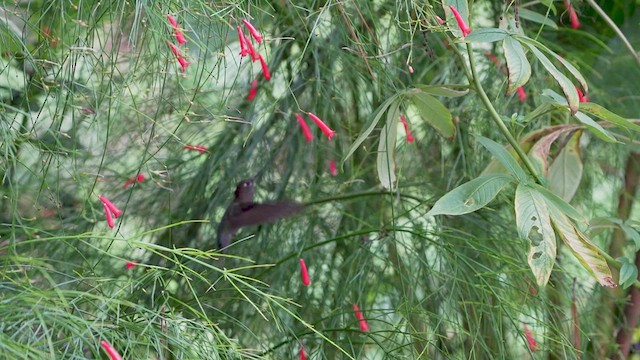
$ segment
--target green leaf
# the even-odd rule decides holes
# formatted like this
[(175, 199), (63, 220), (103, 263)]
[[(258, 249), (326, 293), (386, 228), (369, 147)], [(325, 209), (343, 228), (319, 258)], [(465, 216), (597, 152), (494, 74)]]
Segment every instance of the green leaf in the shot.
[(637, 131), (640, 131), (640, 126), (610, 111), (598, 104), (589, 102), (590, 103), (580, 103), (580, 110), (587, 113), (624, 128)]
[[(613, 136), (600, 125), (592, 119), (587, 115), (579, 111), (573, 115), (577, 120), (587, 127), (593, 133), (600, 138), (608, 142), (618, 142)], [(566, 99), (565, 99), (554, 91), (549, 89), (544, 89), (542, 94), (552, 99), (555, 102), (551, 105), (561, 108), (565, 108), (567, 106)]]
[(527, 44), (528, 47), (540, 62), (556, 81), (559, 85), (565, 95), (571, 113), (574, 114), (578, 111), (579, 105), (579, 99), (577, 91), (574, 84), (561, 72), (554, 66), (548, 58), (533, 45)]
[(507, 185), (513, 181), (513, 177), (503, 174), (487, 174), (472, 180), (454, 189), (440, 198), (426, 215), (429, 216), (442, 215), (461, 215), (475, 211), (485, 206)]
[[(601, 255), (599, 249), (580, 231), (575, 227), (569, 218), (554, 206), (548, 206), (550, 210), (552, 222), (563, 240), (583, 267), (589, 271), (598, 281), (602, 286), (611, 287), (616, 286), (605, 258)], [(547, 205), (551, 205), (548, 201)]]
[[(408, 94), (411, 94), (411, 92), (419, 91), (436, 96), (453, 97), (460, 97), (465, 95), (469, 93), (468, 87), (463, 90), (454, 89), (453, 87), (454, 85), (446, 86), (448, 85), (417, 85), (416, 88), (409, 91)], [(460, 87), (459, 85), (455, 87)]]
[(529, 177), (527, 175), (514, 158), (503, 146), (487, 138), (481, 136), (477, 136), (476, 139), (479, 142), (492, 153), (492, 154), (507, 170), (511, 174), (518, 180), (522, 182), (526, 182), (529, 181)]
[(347, 160), (356, 150), (367, 138), (375, 128), (381, 118), (392, 103), (397, 100), (400, 94), (396, 94), (388, 99), (381, 105), (376, 110), (372, 115), (369, 120), (368, 124), (365, 126), (365, 130), (361, 133), (351, 146), (349, 150), (343, 160), (343, 162)]
[(620, 270), (619, 281), (620, 283), (625, 289), (634, 284), (637, 278), (638, 274), (638, 270), (634, 263), (628, 259), (624, 258), (628, 261), (623, 261), (623, 264)]
[(520, 17), (527, 20), (547, 26), (557, 30), (558, 28), (557, 24), (548, 17), (533, 11), (529, 10), (525, 8), (519, 7), (518, 12)]
[(455, 134), (455, 126), (453, 122), (453, 118), (449, 110), (439, 101), (434, 97), (423, 92), (413, 92), (406, 94), (416, 108), (421, 118), (431, 125), (436, 130), (445, 137), (450, 138)]
[(529, 185), (533, 187), (547, 199), (547, 203), (550, 208), (552, 207), (558, 211), (575, 220), (580, 222), (584, 222), (587, 220), (576, 209), (558, 196), (547, 189), (537, 184), (533, 183)]
[(519, 39), (524, 42), (526, 42), (550, 55), (563, 65), (576, 79), (581, 86), (585, 93), (588, 93), (588, 85), (585, 79), (582, 75), (573, 65), (563, 58), (551, 50), (541, 43), (533, 39), (524, 36), (520, 36)]
[(603, 140), (609, 142), (618, 142), (614, 137), (599, 124), (592, 119), (587, 115), (579, 111), (573, 115), (577, 120), (583, 124), (592, 132), (597, 136)]
[(506, 37), (503, 42), (503, 48), (508, 70), (508, 85), (507, 94), (512, 94), (520, 87), (527, 83), (531, 75), (531, 68), (526, 56), (523, 48), (520, 43), (510, 37)]
[(640, 248), (640, 234), (632, 227), (628, 225), (624, 224), (619, 224), (620, 228), (623, 230), (626, 235), (634, 241), (635, 249), (637, 252)]
[(568, 142), (558, 155), (549, 168), (549, 173), (548, 177), (550, 190), (567, 202), (570, 202), (579, 187), (583, 172), (583, 166), (579, 144), (582, 131), (576, 131), (571, 137)]
[(396, 182), (395, 167), (395, 157), (399, 111), (399, 102), (394, 102), (387, 113), (387, 120), (381, 132), (379, 142), (377, 156), (377, 171), (379, 179), (383, 187), (392, 191)]
[(549, 280), (555, 261), (557, 250), (556, 238), (554, 232), (546, 203), (546, 198), (533, 188), (524, 184), (519, 184), (516, 190), (515, 199), (515, 210), (517, 227), (520, 238), (530, 241), (530, 250), (528, 256), (528, 262), (539, 286), (545, 286)]
[(475, 30), (465, 37), (465, 41), (475, 43), (480, 42), (484, 42), (488, 43), (500, 41), (508, 37), (509, 33), (505, 30), (497, 28), (483, 28), (481, 29)]

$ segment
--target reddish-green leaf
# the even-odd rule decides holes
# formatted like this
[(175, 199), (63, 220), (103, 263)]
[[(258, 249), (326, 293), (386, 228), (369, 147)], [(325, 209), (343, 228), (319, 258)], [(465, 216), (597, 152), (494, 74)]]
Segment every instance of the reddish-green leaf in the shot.
[(549, 175), (548, 177), (550, 190), (569, 203), (579, 187), (583, 172), (583, 166), (579, 144), (582, 131), (576, 131), (571, 137), (568, 142), (555, 159), (549, 168)]

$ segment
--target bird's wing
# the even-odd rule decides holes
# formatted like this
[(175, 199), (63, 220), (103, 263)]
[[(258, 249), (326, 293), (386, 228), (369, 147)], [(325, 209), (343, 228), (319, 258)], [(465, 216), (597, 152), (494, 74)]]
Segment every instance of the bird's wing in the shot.
[(272, 222), (282, 218), (288, 217), (300, 212), (304, 209), (304, 205), (296, 202), (288, 201), (276, 201), (278, 202), (258, 203), (249, 203), (239, 204), (239, 208), (229, 218), (229, 228), (234, 229), (238, 229), (242, 227), (262, 224)]

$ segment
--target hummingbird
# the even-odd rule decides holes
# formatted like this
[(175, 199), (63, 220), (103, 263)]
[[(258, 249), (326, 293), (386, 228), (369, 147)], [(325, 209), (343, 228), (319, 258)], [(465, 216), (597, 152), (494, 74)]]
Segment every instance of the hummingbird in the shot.
[(235, 191), (234, 198), (226, 210), (217, 229), (218, 243), (219, 248), (224, 252), (227, 246), (229, 246), (233, 238), (240, 228), (248, 226), (257, 225), (273, 222), (300, 212), (304, 209), (304, 205), (293, 201), (279, 201), (260, 203), (253, 202), (254, 194), (254, 187), (255, 183), (253, 179), (245, 179), (238, 183)]

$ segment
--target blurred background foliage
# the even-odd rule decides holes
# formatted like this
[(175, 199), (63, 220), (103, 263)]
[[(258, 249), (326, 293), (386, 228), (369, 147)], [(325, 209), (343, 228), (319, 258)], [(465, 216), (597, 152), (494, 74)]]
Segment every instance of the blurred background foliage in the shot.
[[(617, 352), (613, 334), (626, 321), (622, 309), (628, 290), (603, 290), (563, 248), (547, 288), (537, 288), (527, 262), (528, 244), (517, 238), (510, 195), (501, 195), (490, 207), (461, 217), (429, 218), (423, 216), (440, 196), (481, 173), (491, 158), (473, 139), (480, 134), (505, 144), (475, 92), (456, 98), (440, 98), (455, 118), (456, 134), (444, 139), (413, 108), (400, 109), (408, 118), (415, 142), (408, 142), (399, 130), (396, 156), (398, 185), (394, 192), (382, 189), (375, 171), (379, 126), (356, 152), (343, 163), (347, 152), (377, 108), (392, 95), (419, 85), (469, 84), (450, 31), (435, 20), (445, 15), (440, 1), (196, 1), (142, 2), (120, 1), (16, 1), (3, 1), (0, 10), (0, 358), (106, 358), (99, 341), (107, 340), (127, 359), (284, 359), (297, 357), (302, 345), (309, 359), (376, 359), (603, 358)], [(608, 24), (585, 2), (573, 1), (583, 27), (572, 30), (563, 2), (536, 1), (518, 5), (549, 18), (557, 28), (520, 18), (521, 29), (576, 65), (589, 81), (590, 99), (625, 117), (638, 119), (640, 68)], [(580, 142), (585, 171), (573, 205), (588, 217), (639, 218), (635, 192), (624, 194), (632, 151), (639, 150), (631, 133), (627, 142), (610, 144), (586, 134)], [(539, 105), (542, 89), (557, 86), (535, 61), (525, 101), (505, 94), (507, 78), (484, 54), (490, 50), (504, 63), (499, 45), (473, 44), (483, 87), (515, 136), (571, 121), (553, 112), (525, 124), (517, 120)], [(226, 256), (217, 252), (215, 230), (238, 180), (257, 177), (257, 200), (293, 199), (310, 205), (303, 214), (273, 224), (242, 230)], [(603, 8), (638, 50), (640, 43), (638, 1), (603, 1)], [(259, 63), (241, 57), (236, 28), (248, 18), (266, 39), (256, 47), (268, 64), (273, 78), (266, 82)], [(473, 1), (471, 29), (496, 26), (501, 18), (514, 16), (515, 2)], [(314, 140), (306, 143), (294, 114), (315, 113), (338, 133), (331, 142), (313, 125)], [(636, 245), (623, 235), (612, 250), (616, 231), (606, 228), (594, 239), (614, 256), (635, 257)], [(179, 47), (191, 64), (183, 73), (167, 43), (176, 43), (166, 14), (174, 15), (189, 42)], [(98, 194), (108, 198), (124, 211), (113, 230), (108, 228)], [(305, 258), (312, 278), (309, 288), (301, 285), (298, 258)], [(351, 304), (359, 304), (371, 330), (360, 331)], [(257, 97), (247, 100), (253, 79), (258, 79)], [(620, 193), (631, 201), (621, 216)], [(525, 329), (535, 338), (538, 348), (530, 347)], [(333, 177), (328, 166), (336, 160), (339, 172)], [(205, 146), (204, 152), (186, 149), (188, 145)], [(130, 181), (142, 173), (144, 182)]]

